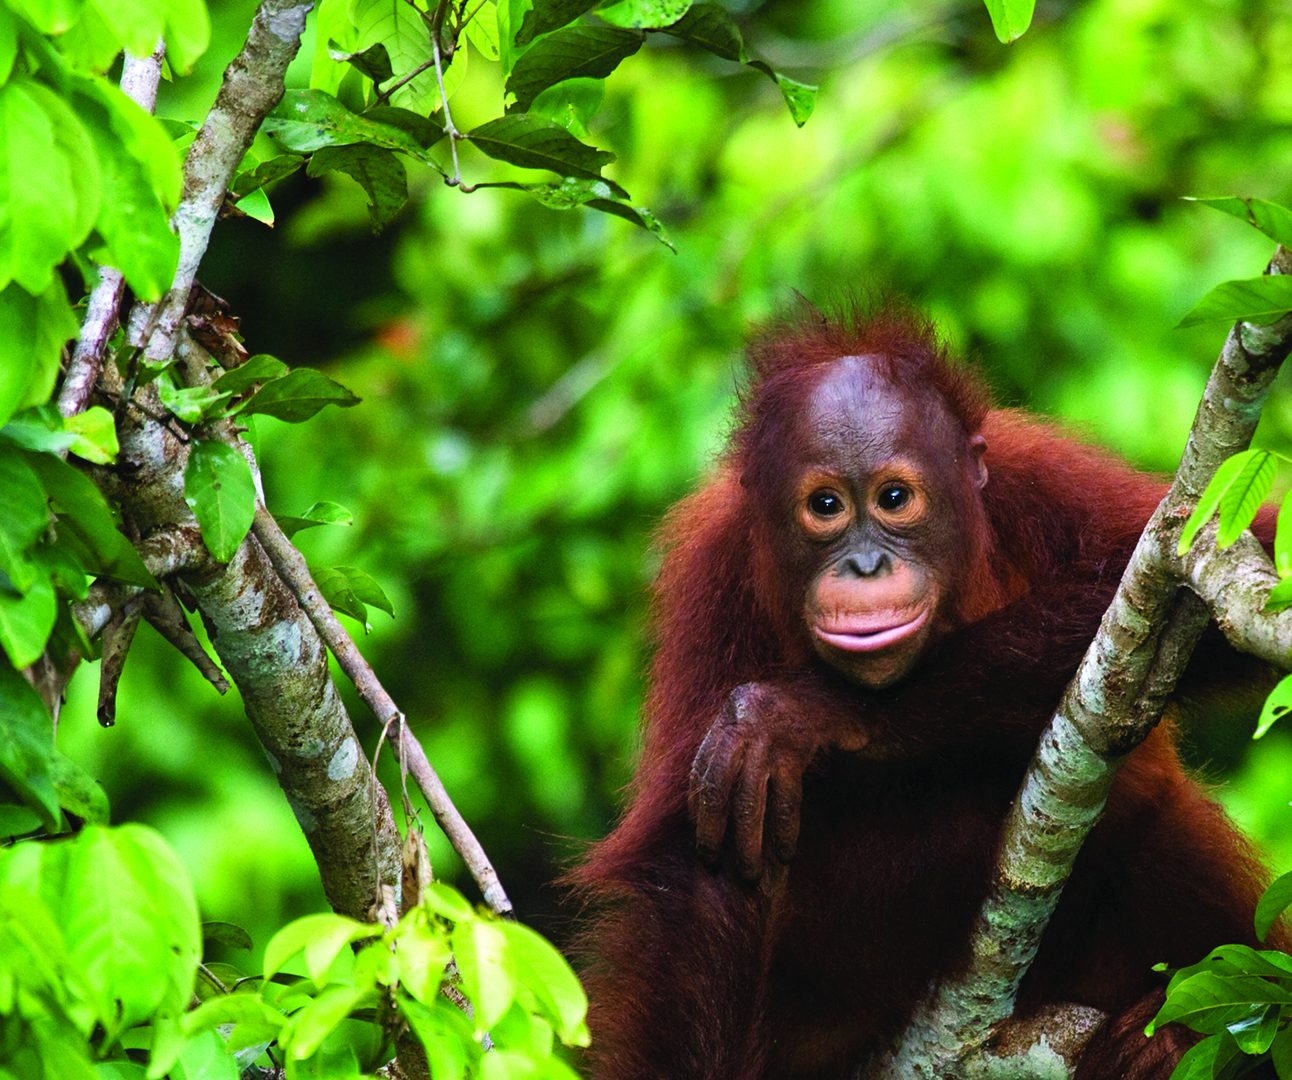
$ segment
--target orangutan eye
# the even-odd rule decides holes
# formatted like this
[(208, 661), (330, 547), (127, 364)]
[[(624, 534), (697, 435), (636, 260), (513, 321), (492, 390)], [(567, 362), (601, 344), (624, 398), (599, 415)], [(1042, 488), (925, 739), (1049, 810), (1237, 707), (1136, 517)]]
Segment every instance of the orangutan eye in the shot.
[(890, 484), (883, 487), (880, 491), (877, 498), (877, 505), (882, 509), (890, 512), (899, 510), (908, 503), (912, 496), (911, 490), (903, 485), (897, 484)]
[(844, 512), (845, 507), (842, 498), (834, 492), (824, 489), (813, 492), (808, 498), (808, 508), (815, 515), (819, 517), (832, 517)]

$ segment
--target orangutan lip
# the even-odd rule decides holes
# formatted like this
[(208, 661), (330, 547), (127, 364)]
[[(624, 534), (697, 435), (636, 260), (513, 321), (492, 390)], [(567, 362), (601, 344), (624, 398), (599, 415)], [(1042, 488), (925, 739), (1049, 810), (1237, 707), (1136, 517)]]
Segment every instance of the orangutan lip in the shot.
[(919, 631), (929, 616), (926, 607), (916, 617), (905, 623), (883, 626), (841, 626), (830, 631), (818, 626), (813, 627), (814, 634), (821, 640), (832, 647), (849, 652), (869, 652), (882, 650), (907, 638)]

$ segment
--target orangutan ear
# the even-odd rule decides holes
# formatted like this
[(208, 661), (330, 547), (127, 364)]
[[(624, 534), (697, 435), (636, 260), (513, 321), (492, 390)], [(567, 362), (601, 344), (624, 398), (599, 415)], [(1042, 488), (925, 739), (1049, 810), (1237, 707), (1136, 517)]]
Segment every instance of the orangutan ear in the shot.
[(968, 440), (973, 459), (971, 466), (971, 474), (976, 475), (976, 482), (979, 489), (985, 488), (988, 478), (988, 471), (985, 459), (985, 453), (987, 449), (987, 443), (985, 437), (980, 434), (975, 434)]

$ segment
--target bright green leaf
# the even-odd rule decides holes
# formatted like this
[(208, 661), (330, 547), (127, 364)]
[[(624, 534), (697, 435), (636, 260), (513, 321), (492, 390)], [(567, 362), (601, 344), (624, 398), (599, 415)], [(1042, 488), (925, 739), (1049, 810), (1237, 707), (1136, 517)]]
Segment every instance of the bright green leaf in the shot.
[(1263, 501), (1271, 490), (1277, 469), (1277, 461), (1270, 452), (1262, 450), (1250, 450), (1242, 468), (1222, 494), (1219, 506), (1218, 546), (1222, 549), (1231, 545), (1252, 522)]
[(1263, 941), (1276, 920), (1292, 903), (1292, 872), (1282, 875), (1273, 882), (1261, 897), (1256, 909), (1255, 918), (1255, 927), (1259, 939)]
[(424, 891), (422, 901), (423, 905), (436, 914), (452, 922), (462, 922), (471, 920), (479, 917), (469, 902), (455, 889), (441, 882), (431, 882)]
[(74, 24), (79, 16), (84, 0), (5, 0), (8, 6), (29, 22), (40, 32), (51, 36), (63, 33)]
[(498, 61), (501, 57), (496, 5), (490, 0), (486, 1), (477, 10), (466, 26), (464, 33), (465, 38), (482, 56), (491, 61)]
[(1292, 577), (1292, 491), (1285, 494), (1280, 506), (1276, 522), (1273, 556), (1275, 567), (1280, 578)]
[(541, 91), (565, 80), (573, 78), (603, 78), (612, 73), (621, 61), (638, 51), (646, 38), (642, 32), (611, 27), (575, 26), (555, 31), (538, 42), (517, 60), (506, 85), (507, 90), (515, 96), (517, 109), (526, 110)]
[(371, 991), (359, 987), (333, 986), (325, 990), (291, 1018), (281, 1037), (281, 1043), (290, 1060), (299, 1061), (312, 1055), (329, 1035), (354, 1011)]
[(71, 453), (96, 464), (109, 464), (114, 462), (119, 450), (114, 418), (111, 412), (100, 406), (94, 406), (81, 413), (65, 418), (65, 428), (76, 440), (68, 447)]
[(165, 38), (167, 46), (166, 59), (173, 70), (186, 75), (192, 68), (197, 59), (206, 51), (210, 41), (211, 27), (207, 4), (202, 0), (165, 0), (167, 13)]
[(1292, 605), (1292, 578), (1288, 578), (1281, 581), (1272, 588), (1266, 599), (1263, 610), (1271, 613), (1285, 610)]
[(604, 6), (598, 10), (598, 17), (616, 26), (629, 28), (656, 29), (670, 26), (682, 18), (692, 6), (692, 0), (620, 0), (620, 2)]
[(1232, 323), (1240, 321), (1247, 321), (1263, 325), (1274, 322), (1292, 309), (1292, 277), (1280, 275), (1268, 275), (1257, 278), (1227, 281), (1215, 287), (1176, 324), (1178, 329), (1211, 322)]
[(1227, 1030), (1243, 1053), (1250, 1055), (1266, 1054), (1278, 1032), (1282, 1009), (1277, 1005), (1271, 1005), (1247, 1017), (1228, 1025)]
[(267, 194), (263, 187), (259, 187), (233, 202), (236, 209), (247, 216), (268, 226), (273, 227), (275, 216)]
[(415, 998), (431, 1008), (435, 1005), (451, 954), (447, 936), (441, 929), (441, 924), (428, 924), (424, 918), (401, 923), (396, 940), (396, 954), (399, 966), (400, 981), (404, 989)]
[(1257, 1007), (1269, 1004), (1292, 1005), (1292, 991), (1262, 978), (1251, 976), (1223, 977), (1203, 971), (1172, 987), (1164, 1004), (1154, 1019), (1154, 1026), (1175, 1021), (1207, 1034), (1216, 1034), (1255, 1011)]
[(283, 969), (285, 963), (298, 954), (303, 954), (309, 975), (319, 987), (325, 984), (328, 969), (343, 949), (353, 942), (380, 935), (383, 930), (380, 926), (362, 923), (349, 917), (328, 913), (321, 913), (296, 919), (276, 933), (266, 946), (264, 961), (264, 977), (269, 979)]
[(359, 398), (346, 388), (315, 369), (307, 368), (296, 368), (284, 376), (263, 385), (241, 410), (243, 414), (264, 414), (286, 422), (298, 423), (309, 419), (326, 406), (351, 407), (360, 403)]
[(990, 15), (994, 30), (1001, 43), (1009, 44), (1021, 37), (1028, 29), (1032, 21), (1036, 0), (984, 0)]
[(160, 399), (165, 408), (187, 424), (196, 424), (213, 414), (231, 396), (226, 392), (218, 391), (212, 386), (179, 387), (175, 384), (172, 372), (168, 370), (158, 378), (157, 385)]
[(17, 24), (11, 11), (0, 4), (0, 85), (7, 81), (12, 71), (17, 54), (18, 41), (17, 34)]
[(1263, 199), (1247, 197), (1220, 197), (1216, 198), (1194, 198), (1187, 200), (1214, 208), (1246, 222), (1278, 243), (1292, 248), (1292, 211), (1280, 205)]
[(1182, 556), (1186, 554), (1200, 530), (1216, 512), (1223, 496), (1247, 463), (1258, 451), (1249, 449), (1233, 455), (1221, 464), (1201, 495), (1181, 534), (1177, 549), (1177, 555)]
[(184, 475), (185, 499), (197, 519), (206, 546), (219, 562), (228, 562), (249, 531), (254, 517), (256, 494), (252, 474), (247, 460), (235, 448), (219, 442), (194, 441)]
[(239, 395), (255, 384), (275, 379), (287, 373), (289, 369), (281, 360), (267, 354), (256, 354), (237, 367), (227, 371), (212, 383), (214, 390), (233, 395)]
[(1252, 738), (1260, 738), (1279, 720), (1283, 718), (1292, 707), (1292, 676), (1284, 676), (1267, 697)]
[(0, 663), (0, 778), (39, 817), (46, 828), (52, 830), (58, 826), (59, 804), (53, 780), (55, 750), (51, 720), (38, 694), (14, 667)]
[(12, 285), (0, 292), (0, 425), (5, 424), (15, 412), (25, 407), (44, 403), (52, 393), (64, 344), (76, 334), (77, 324), (72, 314), (61, 280), (54, 279), (49, 288), (41, 295), (32, 295), (18, 285)]
[(485, 1032), (500, 1019), (514, 1001), (517, 987), (516, 975), (503, 930), (494, 922), (474, 919), (457, 923), (452, 932), (453, 951), (462, 980), (462, 989), (475, 1008), (475, 1023), (478, 1031)]
[[(357, 50), (362, 51), (379, 44), (385, 47), (394, 76), (402, 78), (426, 64), (432, 59), (429, 31), (419, 12), (404, 0), (350, 0), (349, 17), (357, 43)], [(422, 114), (430, 113), (440, 101), (434, 70), (426, 69), (395, 92), (392, 102)]]
[(506, 938), (516, 969), (520, 973), (523, 986), (534, 996), (544, 1016), (551, 1020), (559, 1037), (568, 1045), (587, 1045), (589, 1037), (586, 1024), (587, 998), (578, 978), (562, 955), (539, 934), (519, 922), (498, 923)]

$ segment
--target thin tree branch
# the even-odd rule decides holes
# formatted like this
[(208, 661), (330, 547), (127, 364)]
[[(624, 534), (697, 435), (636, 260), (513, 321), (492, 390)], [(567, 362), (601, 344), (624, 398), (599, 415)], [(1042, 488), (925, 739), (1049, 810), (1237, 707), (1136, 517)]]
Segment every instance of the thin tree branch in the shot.
[(402, 721), (404, 716), (340, 623), (313, 580), (305, 560), (288, 539), (267, 509), (259, 504), (252, 529), (280, 575), (289, 586), (316, 629), (384, 729), (395, 723), (399, 732), (399, 749), (440, 827), (463, 860), (477, 884), (487, 905), (499, 915), (511, 916), (513, 909), (497, 874), (477, 838), (457, 810), (421, 746)]
[[(116, 267), (102, 266), (99, 270), (99, 280), (89, 297), (80, 335), (58, 397), (59, 412), (67, 418), (82, 411), (98, 378), (108, 340), (117, 325), (124, 288), (124, 278)], [(150, 56), (140, 59), (126, 52), (120, 84), (126, 95), (150, 113), (154, 109), (165, 47), (160, 43)]]

